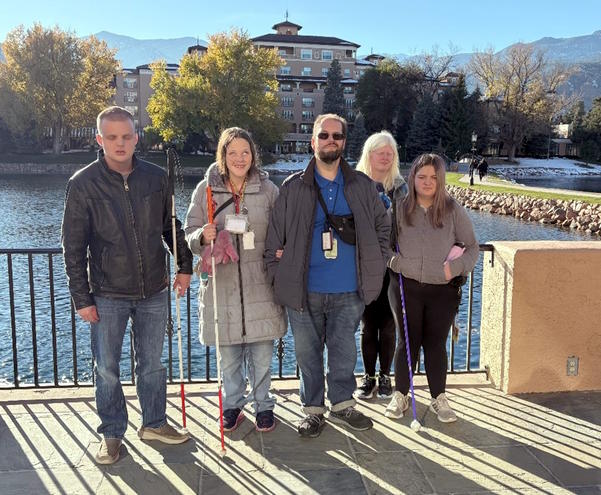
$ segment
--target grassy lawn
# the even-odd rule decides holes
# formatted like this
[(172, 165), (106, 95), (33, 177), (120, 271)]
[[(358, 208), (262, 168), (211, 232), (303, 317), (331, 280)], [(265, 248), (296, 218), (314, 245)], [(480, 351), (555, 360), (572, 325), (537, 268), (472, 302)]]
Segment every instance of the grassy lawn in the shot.
[[(460, 187), (472, 189), (478, 191), (505, 193), (509, 193), (513, 194), (541, 199), (554, 199), (570, 201), (574, 200), (597, 204), (601, 204), (601, 198), (592, 196), (576, 196), (568, 194), (560, 194), (548, 192), (525, 190), (519, 187), (512, 187), (511, 185), (503, 186), (494, 186), (476, 184), (471, 186), (458, 180), (465, 174), (454, 172), (446, 172), (446, 180), (447, 184)], [(488, 181), (498, 183), (507, 183), (495, 177), (486, 176)]]

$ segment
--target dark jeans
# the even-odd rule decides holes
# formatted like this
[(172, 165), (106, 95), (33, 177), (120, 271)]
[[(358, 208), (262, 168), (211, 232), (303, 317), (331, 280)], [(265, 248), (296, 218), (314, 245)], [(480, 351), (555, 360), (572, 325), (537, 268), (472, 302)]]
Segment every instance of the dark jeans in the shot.
[(390, 369), (395, 350), (396, 337), (395, 332), (395, 324), (388, 297), (389, 274), (387, 270), (382, 290), (378, 298), (366, 307), (362, 315), (360, 328), (361, 332), (361, 351), (365, 372), (371, 377), (375, 376), (376, 370), (376, 362), (379, 357), (380, 369), (381, 374), (389, 375)]
[[(423, 348), (425, 368), (431, 395), (434, 399), (446, 390), (446, 374), (448, 365), (446, 343), (450, 328), (457, 311), (460, 300), (460, 289), (447, 284), (443, 285), (428, 284), (420, 283), (411, 279), (403, 278), (410, 348), (412, 361), (413, 371), (416, 370), (420, 347)], [(398, 342), (394, 357), (395, 379), (395, 390), (407, 395), (409, 388), (409, 373), (406, 353), (405, 340), (399, 285), (398, 274), (392, 274), (389, 288), (389, 297), (398, 332)]]
[(300, 399), (305, 414), (323, 414), (326, 410), (324, 399), (325, 394), (324, 371), (324, 345), (327, 349), (327, 371), (326, 375), (328, 395), (332, 411), (339, 411), (354, 405), (353, 393), (357, 387), (354, 372), (357, 356), (355, 337), (361, 315), (365, 306), (356, 291), (337, 294), (307, 293), (307, 307), (302, 311), (297, 311), (289, 307), (287, 309), (290, 325), (294, 336), (296, 359), (300, 370)]

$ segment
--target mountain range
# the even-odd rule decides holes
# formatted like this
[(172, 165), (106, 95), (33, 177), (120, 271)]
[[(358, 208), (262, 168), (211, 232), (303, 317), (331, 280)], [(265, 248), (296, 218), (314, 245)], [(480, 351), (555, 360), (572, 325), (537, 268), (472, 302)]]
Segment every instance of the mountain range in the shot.
[[(534, 47), (545, 51), (547, 56), (548, 60), (568, 64), (575, 64), (578, 69), (568, 82), (566, 88), (568, 92), (580, 92), (587, 108), (591, 105), (592, 99), (601, 96), (601, 30), (597, 30), (591, 34), (567, 38), (559, 38), (545, 37), (531, 43)], [(196, 44), (207, 45), (206, 41), (191, 37), (184, 37), (172, 39), (139, 40), (128, 36), (116, 34), (106, 31), (102, 31), (94, 35), (98, 38), (105, 41), (109, 47), (117, 49), (117, 58), (121, 61), (123, 68), (134, 68), (161, 59), (169, 63), (178, 63), (189, 47)], [(471, 59), (473, 53), (459, 53), (454, 56), (454, 66), (459, 69), (466, 66)], [(406, 54), (387, 54), (401, 61), (413, 58)], [(511, 44), (497, 53), (503, 53), (511, 48)], [(4, 59), (3, 55), (0, 50), (0, 60)]]

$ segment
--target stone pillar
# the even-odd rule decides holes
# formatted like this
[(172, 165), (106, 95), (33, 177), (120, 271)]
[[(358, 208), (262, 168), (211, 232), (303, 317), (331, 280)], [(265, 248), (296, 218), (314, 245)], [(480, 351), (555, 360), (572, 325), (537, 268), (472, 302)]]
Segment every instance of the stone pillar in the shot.
[[(494, 253), (484, 252), (481, 335), (481, 366), (488, 369), (491, 382), (506, 393), (550, 392), (580, 390), (601, 390), (601, 243), (593, 241), (561, 242), (556, 241), (521, 241), (517, 242), (494, 242)], [(570, 357), (578, 358), (578, 374), (569, 376), (567, 363)]]

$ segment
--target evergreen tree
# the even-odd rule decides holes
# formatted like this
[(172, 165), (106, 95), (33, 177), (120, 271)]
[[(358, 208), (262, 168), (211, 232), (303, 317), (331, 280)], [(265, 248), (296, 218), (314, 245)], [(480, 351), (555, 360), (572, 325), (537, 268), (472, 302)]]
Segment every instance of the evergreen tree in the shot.
[(416, 109), (411, 127), (408, 134), (407, 145), (407, 150), (408, 156), (411, 160), (421, 153), (440, 151), (440, 125), (439, 110), (436, 104), (429, 95), (425, 95), (418, 105)]
[(470, 102), (467, 98), (467, 92), (464, 75), (461, 75), (456, 86), (446, 90), (443, 94), (439, 104), (440, 109), (441, 129), (441, 145), (446, 154), (453, 156), (458, 150), (460, 154), (468, 152), (471, 147), (471, 135), (474, 130), (474, 126), (469, 108)]
[(342, 73), (339, 61), (335, 58), (331, 64), (327, 76), (327, 80), (324, 95), (323, 113), (332, 113), (340, 116), (344, 116), (345, 112), (344, 100), (342, 82)]
[(347, 153), (350, 159), (358, 160), (361, 154), (363, 145), (365, 142), (368, 136), (365, 126), (365, 120), (361, 113), (356, 118), (351, 132), (347, 141)]

